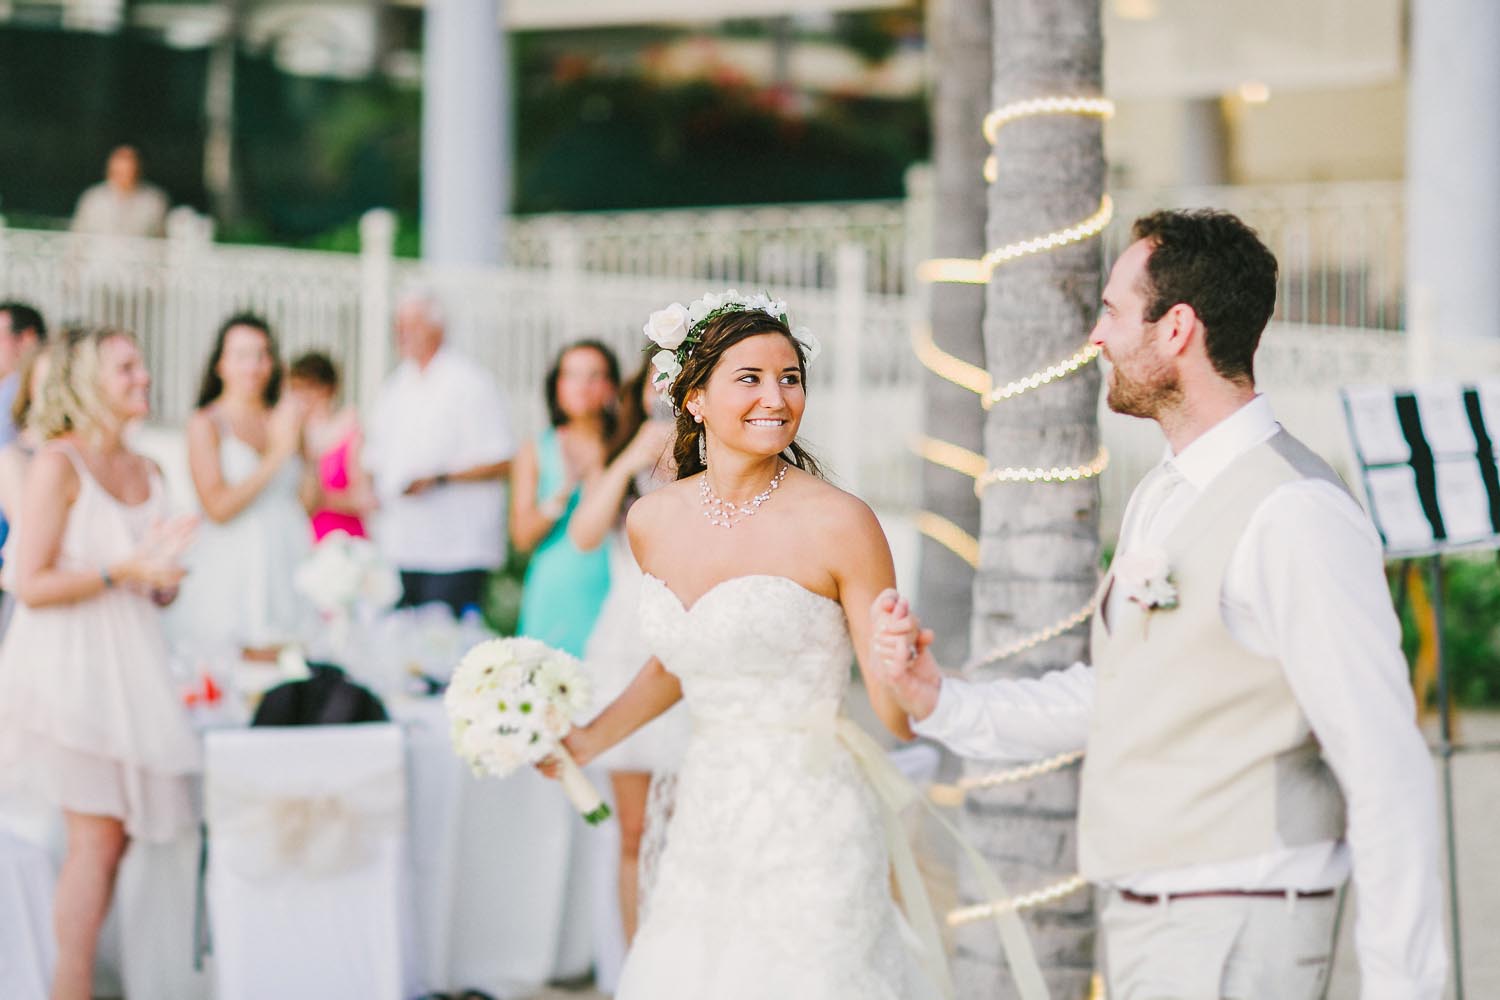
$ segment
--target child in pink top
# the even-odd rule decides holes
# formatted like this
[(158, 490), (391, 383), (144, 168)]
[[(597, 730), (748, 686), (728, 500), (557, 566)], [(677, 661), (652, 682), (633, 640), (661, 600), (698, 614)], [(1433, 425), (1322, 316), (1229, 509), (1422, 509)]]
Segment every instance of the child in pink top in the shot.
[(334, 403), (339, 383), (337, 368), (326, 354), (311, 352), (298, 357), (290, 366), (287, 375), (289, 390), (304, 397), (307, 402), (304, 445), (306, 460), (315, 464), (321, 500), (310, 517), (314, 536), (318, 541), (333, 530), (341, 530), (356, 538), (366, 536), (363, 519), (374, 507), (373, 491), (360, 461), (362, 434), (357, 415), (352, 406), (335, 411)]

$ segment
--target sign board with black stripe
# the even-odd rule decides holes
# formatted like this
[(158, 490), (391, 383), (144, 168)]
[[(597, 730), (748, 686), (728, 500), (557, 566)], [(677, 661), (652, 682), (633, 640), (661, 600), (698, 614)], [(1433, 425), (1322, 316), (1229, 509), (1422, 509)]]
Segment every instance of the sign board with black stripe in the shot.
[(1500, 548), (1500, 475), (1497, 471), (1497, 452), (1500, 448), (1500, 379), (1476, 384), (1436, 383), (1407, 388), (1352, 386), (1341, 389), (1343, 405), (1371, 516), (1380, 532), (1388, 555), (1395, 557), (1423, 556), (1453, 551)]

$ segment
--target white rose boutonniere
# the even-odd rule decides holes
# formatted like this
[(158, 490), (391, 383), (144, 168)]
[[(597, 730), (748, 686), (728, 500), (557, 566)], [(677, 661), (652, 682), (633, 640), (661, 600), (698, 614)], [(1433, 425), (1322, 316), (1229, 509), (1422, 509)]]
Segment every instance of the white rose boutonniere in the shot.
[(1178, 592), (1173, 581), (1166, 551), (1162, 548), (1149, 546), (1135, 549), (1117, 556), (1113, 568), (1116, 585), (1122, 587), (1125, 596), (1148, 612), (1175, 608), (1178, 604)]
[(687, 338), (690, 327), (687, 309), (681, 303), (673, 303), (665, 308), (651, 313), (642, 331), (648, 338), (667, 351), (675, 351)]

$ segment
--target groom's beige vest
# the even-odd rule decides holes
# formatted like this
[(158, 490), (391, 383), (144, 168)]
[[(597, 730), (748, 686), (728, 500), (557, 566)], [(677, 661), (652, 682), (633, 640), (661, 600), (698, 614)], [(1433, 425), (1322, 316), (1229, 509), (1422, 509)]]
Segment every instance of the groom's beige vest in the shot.
[(1101, 582), (1092, 633), (1092, 660), (1096, 673), (1096, 702), (1082, 775), (1079, 858), (1082, 875), (1097, 882), (1164, 868), (1241, 859), (1280, 848), (1341, 837), (1344, 829), (1344, 801), (1277, 660), (1255, 655), (1235, 641), (1220, 618), (1220, 594), (1229, 560), (1255, 509), (1276, 488), (1293, 480), (1319, 478), (1344, 486), (1325, 462), (1284, 431), (1236, 459), (1205, 490), (1164, 543), (1179, 606), (1147, 612), (1130, 600), (1114, 603), (1116, 618), (1105, 624), (1104, 603), (1114, 582), (1112, 573)]

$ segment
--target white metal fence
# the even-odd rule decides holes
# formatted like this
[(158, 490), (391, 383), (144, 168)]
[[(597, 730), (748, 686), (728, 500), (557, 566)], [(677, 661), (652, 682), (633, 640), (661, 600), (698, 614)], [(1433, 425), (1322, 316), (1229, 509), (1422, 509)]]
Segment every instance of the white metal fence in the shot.
[[(56, 325), (71, 320), (118, 323), (140, 333), (156, 376), (153, 404), (160, 420), (179, 423), (190, 410), (213, 335), (225, 316), (245, 308), (264, 314), (276, 330), (286, 357), (315, 347), (329, 352), (345, 371), (350, 398), (367, 402), (392, 363), (389, 314), (396, 289), (418, 279), (439, 289), (449, 310), (451, 340), (493, 370), (512, 399), (520, 431), (534, 430), (542, 418), (541, 377), (560, 345), (580, 337), (597, 337), (617, 347), (628, 369), (638, 360), (640, 324), (651, 309), (722, 283), (771, 288), (823, 338), (828, 354), (813, 370), (807, 435), (841, 480), (886, 510), (909, 510), (917, 501), (917, 467), (905, 444), (921, 423), (920, 371), (907, 343), (914, 298), (899, 286), (892, 261), (912, 252), (892, 235), (910, 231), (921, 211), (877, 205), (855, 226), (851, 206), (823, 206), (773, 240), (775, 215), (763, 213), (722, 251), (716, 272), (696, 250), (672, 257), (665, 248), (676, 239), (707, 248), (713, 232), (733, 230), (733, 217), (691, 212), (670, 225), (661, 215), (582, 221), (570, 232), (560, 217), (518, 235), (513, 266), (437, 272), (391, 257), (392, 223), (385, 213), (370, 213), (362, 228), (366, 245), (359, 255), (215, 245), (195, 226), (166, 241), (83, 242), (67, 234), (0, 229), (0, 296), (33, 300)], [(1283, 299), (1258, 361), (1258, 375), (1287, 425), (1336, 459), (1346, 451), (1334, 387), (1351, 381), (1399, 382), (1419, 373), (1500, 373), (1500, 342), (1445, 343), (1436, 353), (1387, 328), (1401, 313), (1398, 273), (1361, 264), (1313, 295), (1306, 268), (1284, 267)], [(1299, 216), (1284, 199), (1257, 217), (1242, 204), (1203, 194), (1121, 197), (1121, 217), (1160, 203), (1229, 205), (1259, 223), (1271, 244), (1290, 260), (1370, 260), (1375, 250), (1399, 247), (1399, 191), (1377, 185), (1335, 197), (1323, 217), (1311, 192), (1304, 193), (1311, 215)], [(1116, 460), (1104, 479), (1107, 524), (1126, 490), (1159, 455), (1160, 439), (1151, 425), (1105, 415), (1105, 437)], [(1369, 240), (1331, 256), (1323, 250), (1362, 212)], [(819, 213), (844, 214), (824, 232), (811, 222)], [(770, 246), (801, 247), (778, 258)], [(801, 261), (796, 270), (770, 270), (790, 260)], [(1376, 329), (1355, 329), (1357, 319)]]

